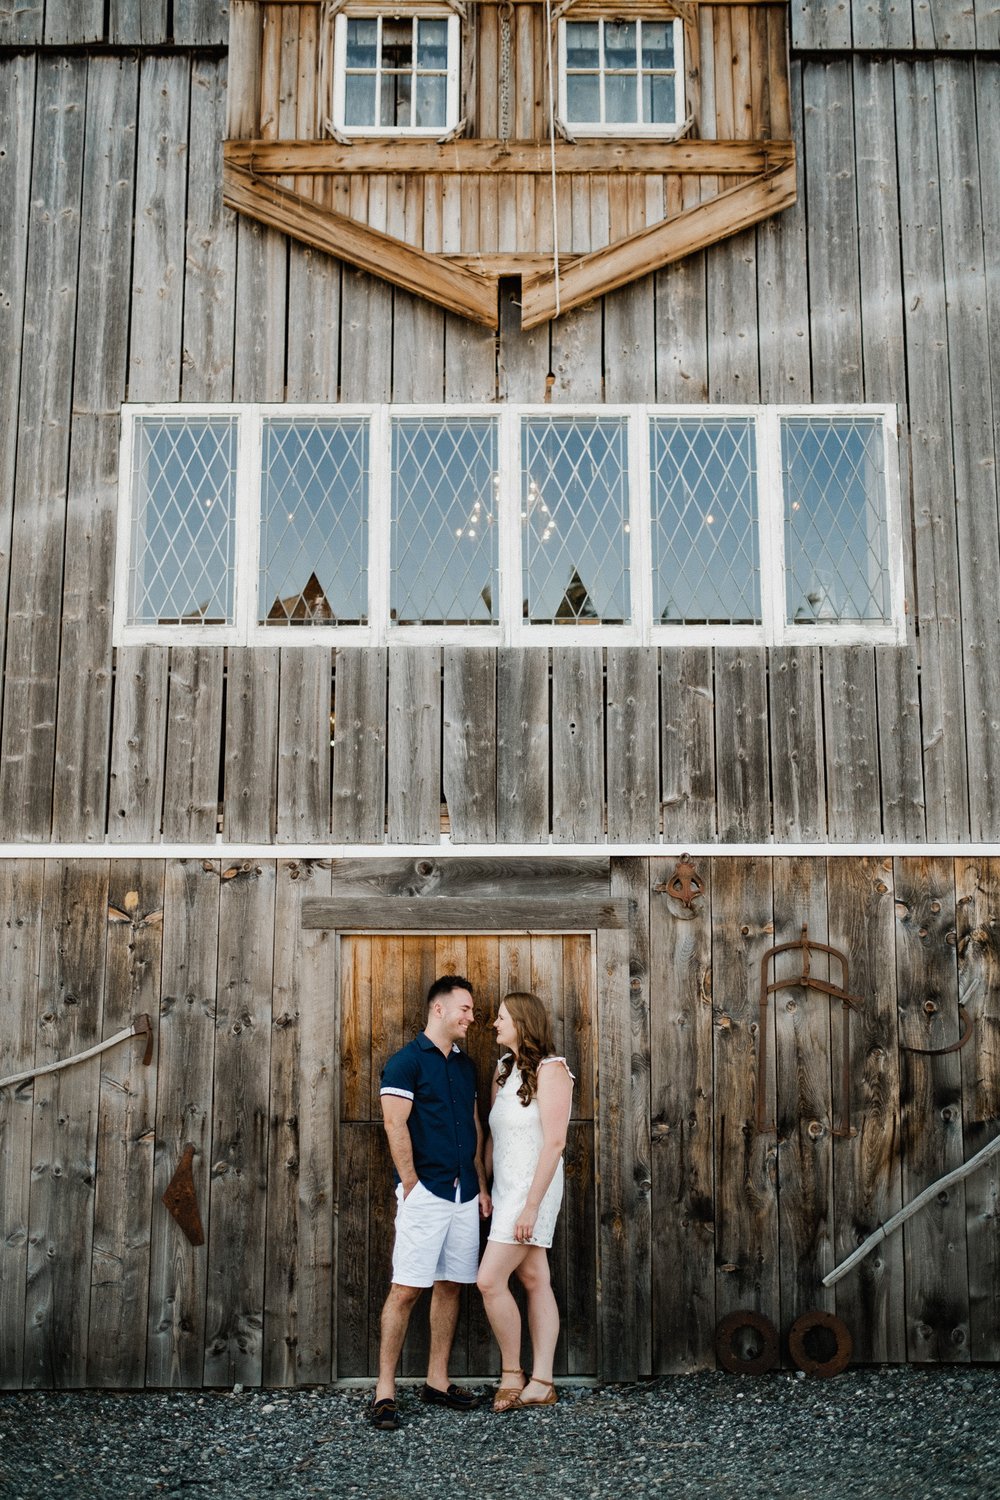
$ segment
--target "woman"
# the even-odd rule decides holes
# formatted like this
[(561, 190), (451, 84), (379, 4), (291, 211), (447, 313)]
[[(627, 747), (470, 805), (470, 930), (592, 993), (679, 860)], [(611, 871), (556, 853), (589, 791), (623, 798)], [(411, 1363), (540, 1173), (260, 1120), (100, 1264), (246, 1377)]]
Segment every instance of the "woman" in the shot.
[[(554, 1354), (559, 1332), (559, 1314), (550, 1283), (548, 1255), (563, 1194), (563, 1154), (570, 1114), (573, 1080), (563, 1057), (555, 1056), (548, 1016), (542, 1002), (533, 994), (509, 993), (501, 1003), (494, 1026), (499, 1045), (509, 1049), (498, 1064), (492, 1085), (487, 1171), (494, 1171), (492, 1225), (477, 1281), (501, 1355), (502, 1374), (493, 1405), (497, 1412), (554, 1404), (558, 1398), (552, 1379)], [(508, 1283), (515, 1272), (525, 1289), (533, 1356), (531, 1379), (520, 1369), (521, 1317)]]

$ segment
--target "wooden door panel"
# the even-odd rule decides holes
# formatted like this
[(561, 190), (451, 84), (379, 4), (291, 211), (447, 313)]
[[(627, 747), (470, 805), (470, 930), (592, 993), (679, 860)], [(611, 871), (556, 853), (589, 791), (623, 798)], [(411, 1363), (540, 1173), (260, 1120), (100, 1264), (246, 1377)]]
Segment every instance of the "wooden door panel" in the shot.
[[(590, 935), (420, 935), (346, 936), (341, 939), (341, 1094), (340, 1196), (337, 1270), (338, 1328), (337, 1373), (342, 1379), (376, 1374), (380, 1311), (390, 1280), (395, 1202), (390, 1158), (381, 1119), (379, 1084), (384, 1061), (424, 1027), (426, 989), (439, 973), (463, 973), (474, 986), (476, 1022), (468, 1034), (467, 1050), (476, 1065), (481, 1116), (486, 1127), (491, 1083), (498, 1056), (492, 1025), (501, 996), (509, 990), (533, 988), (551, 1007), (555, 1043), (577, 1078), (566, 1158), (566, 1194), (551, 1255), (553, 1280), (564, 1324), (555, 1367), (558, 1374), (593, 1373), (596, 1369), (596, 1231), (594, 1165), (593, 955)], [(498, 1369), (497, 1354), (479, 1295), (471, 1287), (465, 1295), (453, 1349), (452, 1371), (455, 1376), (481, 1376)], [(427, 1296), (413, 1313), (401, 1363), (401, 1374), (418, 1378), (425, 1372), (429, 1339)]]

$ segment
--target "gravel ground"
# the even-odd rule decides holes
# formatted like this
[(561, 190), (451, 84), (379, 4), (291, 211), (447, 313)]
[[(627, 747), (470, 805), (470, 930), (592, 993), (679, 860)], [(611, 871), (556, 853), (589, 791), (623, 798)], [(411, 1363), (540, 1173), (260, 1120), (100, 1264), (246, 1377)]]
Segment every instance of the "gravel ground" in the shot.
[(989, 1368), (942, 1369), (887, 1368), (851, 1371), (833, 1381), (807, 1380), (789, 1373), (740, 1379), (719, 1373), (667, 1378), (630, 1386), (563, 1387), (557, 1408), (495, 1417), (488, 1409), (460, 1415), (423, 1406), (412, 1388), (400, 1391), (405, 1427), (397, 1433), (375, 1433), (363, 1418), (368, 1392), (355, 1389), (214, 1393), (13, 1393), (0, 1395), (0, 1496), (39, 1500), (49, 1497), (189, 1497), (201, 1491), (217, 1500), (325, 1496), (380, 1500), (405, 1496), (491, 1499), (513, 1495), (578, 1500), (705, 1495), (723, 1500), (876, 1497), (1000, 1496), (1000, 1371)]

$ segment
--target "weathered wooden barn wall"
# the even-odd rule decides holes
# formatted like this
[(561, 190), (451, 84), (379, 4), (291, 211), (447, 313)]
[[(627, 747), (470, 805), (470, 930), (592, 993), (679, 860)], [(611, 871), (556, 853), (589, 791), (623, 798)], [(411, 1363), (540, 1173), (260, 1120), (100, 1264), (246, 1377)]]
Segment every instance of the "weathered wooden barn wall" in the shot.
[[(156, 1031), (152, 1065), (144, 1069), (138, 1041), (0, 1096), (0, 1383), (6, 1386), (305, 1384), (366, 1371), (374, 1353), (371, 1312), (382, 1295), (389, 1187), (366, 1093), (385, 1053), (421, 1024), (420, 994), (436, 969), (471, 972), (486, 1012), (509, 981), (535, 983), (555, 1005), (580, 1081), (573, 1200), (576, 1305), (593, 1307), (592, 1328), (574, 1322), (562, 1349), (563, 1368), (621, 1378), (711, 1366), (715, 1320), (735, 1308), (760, 1308), (784, 1331), (801, 1311), (826, 1306), (849, 1323), (858, 1362), (1000, 1359), (1000, 1252), (997, 1161), (940, 1198), (828, 1293), (819, 1279), (892, 1211), (994, 1136), (1000, 1122), (1000, 860), (928, 858), (710, 859), (699, 866), (706, 890), (692, 915), (658, 889), (673, 871), (673, 860), (335, 862), (8, 861), (0, 865), (0, 910), (5, 952), (0, 1017), (0, 1076), (87, 1048), (147, 1011)], [(841, 1008), (816, 993), (785, 989), (768, 1010), (767, 1134), (755, 1128), (760, 962), (768, 947), (798, 940), (804, 922), (812, 938), (844, 949), (860, 1007), (850, 1027), (850, 1101), (841, 1091)], [(598, 930), (592, 969), (588, 939), (418, 934), (455, 897), (486, 911), (527, 896), (560, 906), (568, 930), (598, 903), (632, 902), (628, 928)], [(303, 904), (320, 896), (355, 920), (363, 900), (377, 929), (394, 923), (394, 898), (407, 897), (403, 937), (354, 939), (349, 960), (339, 956), (336, 929), (303, 926)], [(192, 1247), (159, 1201), (187, 1142), (195, 1145), (194, 1174), (207, 1243)], [(455, 1369), (484, 1375), (494, 1356), (475, 1304), (462, 1324)], [(930, 1059), (904, 1049), (948, 1045), (960, 1036), (960, 1003), (975, 1028), (966, 1048)], [(596, 1214), (579, 1193), (596, 1175), (588, 1152), (597, 1149)], [(800, 973), (795, 953), (776, 960), (775, 978)], [(488, 1069), (492, 1039), (480, 1033), (471, 1050)], [(848, 1103), (853, 1136), (835, 1136)], [(598, 1130), (587, 1135), (595, 1082)]]
[[(855, 0), (832, 3), (828, 0), (793, 0), (789, 7), (793, 46), (802, 50), (845, 51), (849, 50), (986, 51), (1000, 47), (1000, 8), (995, 0)], [(228, 5), (225, 0), (0, 0), (0, 45), (60, 45), (102, 42), (125, 46), (173, 43), (181, 46), (224, 44), (228, 36)]]
[[(776, 219), (525, 335), (508, 298), (500, 338), (224, 211), (219, 204), (226, 64), (219, 50), (143, 54), (29, 50), (0, 56), (2, 97), (0, 347), (0, 552), (4, 672), (0, 759), (0, 840), (206, 839), (220, 826), (225, 839), (378, 841), (433, 837), (440, 824), (436, 725), (497, 701), (497, 751), (468, 734), (461, 770), (441, 767), (453, 838), (548, 839), (569, 779), (584, 806), (574, 837), (713, 839), (989, 840), (1000, 836), (1000, 624), (996, 468), (1000, 235), (1000, 69), (994, 57), (810, 58), (792, 63), (792, 113), (801, 169), (800, 203)], [(908, 649), (717, 650), (597, 653), (337, 653), (276, 643), (270, 650), (111, 649), (111, 610), (120, 402), (131, 400), (541, 400), (552, 368), (554, 401), (898, 401), (904, 486), (911, 499), (910, 611), (914, 636)], [(412, 818), (393, 797), (393, 774), (423, 732), (430, 770)], [(585, 755), (572, 764), (565, 725), (581, 682), (601, 680)], [(624, 736), (640, 795), (626, 805), (619, 786)], [(67, 9), (51, 3), (15, 15), (53, 28)], [(540, 727), (529, 742), (506, 731), (527, 704)], [(331, 760), (326, 713), (338, 700), (337, 741)], [(631, 717), (633, 689), (647, 712)]]

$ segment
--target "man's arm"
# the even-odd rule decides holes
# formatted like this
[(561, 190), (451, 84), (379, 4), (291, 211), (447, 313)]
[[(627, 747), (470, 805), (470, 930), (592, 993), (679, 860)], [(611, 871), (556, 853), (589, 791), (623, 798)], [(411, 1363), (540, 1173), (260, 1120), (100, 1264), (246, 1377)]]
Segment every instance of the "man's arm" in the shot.
[(403, 1194), (406, 1198), (418, 1180), (413, 1161), (412, 1144), (408, 1126), (408, 1121), (413, 1105), (412, 1099), (390, 1094), (382, 1094), (380, 1099), (383, 1115), (384, 1126), (392, 1159), (403, 1186)]

